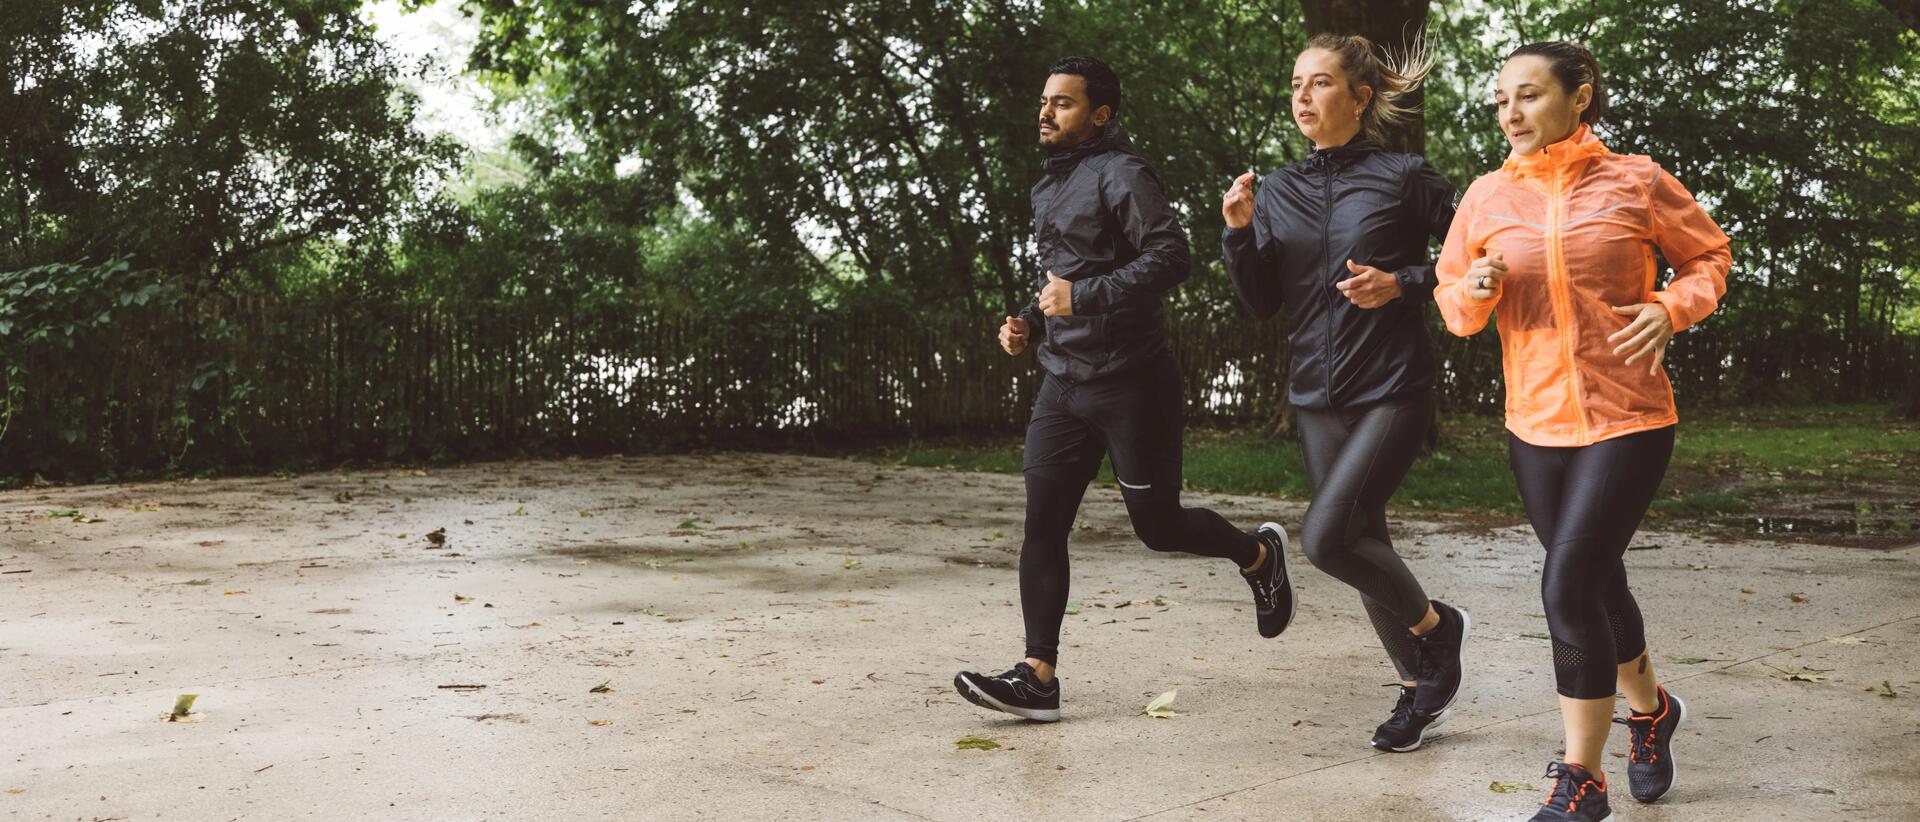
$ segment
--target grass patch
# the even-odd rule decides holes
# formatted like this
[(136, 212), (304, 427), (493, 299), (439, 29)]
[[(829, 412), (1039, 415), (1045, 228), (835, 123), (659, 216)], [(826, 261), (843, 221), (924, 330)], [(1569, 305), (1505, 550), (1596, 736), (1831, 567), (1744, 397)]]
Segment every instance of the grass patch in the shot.
[[(1653, 510), (1657, 516), (1700, 517), (1744, 513), (1784, 495), (1838, 493), (1854, 482), (1920, 483), (1920, 426), (1900, 419), (1891, 408), (1877, 404), (1764, 408), (1683, 414), (1673, 462)], [(1460, 415), (1442, 419), (1443, 448), (1418, 459), (1394, 499), (1394, 504), (1418, 508), (1520, 516), (1524, 514), (1507, 460), (1507, 436), (1499, 417)], [(1255, 432), (1228, 430), (1189, 430), (1185, 443), (1184, 477), (1189, 489), (1307, 500), (1310, 495), (1300, 451), (1296, 441)], [(929, 441), (861, 450), (855, 456), (875, 462), (1016, 474), (1022, 466), (1018, 434), (1003, 438)], [(1099, 481), (1112, 482), (1111, 466), (1103, 465)]]

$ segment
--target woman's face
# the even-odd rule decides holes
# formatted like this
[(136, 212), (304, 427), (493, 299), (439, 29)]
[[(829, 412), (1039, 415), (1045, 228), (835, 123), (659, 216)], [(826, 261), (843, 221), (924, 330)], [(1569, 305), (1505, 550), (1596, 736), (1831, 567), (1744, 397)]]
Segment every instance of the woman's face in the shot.
[(1349, 79), (1335, 54), (1329, 50), (1314, 48), (1302, 52), (1297, 59), (1292, 79), (1292, 107), (1293, 117), (1300, 131), (1318, 147), (1325, 148), (1343, 145), (1359, 132), (1361, 115), (1372, 93), (1371, 87), (1362, 87), (1357, 98), (1349, 89)]
[(1580, 123), (1580, 115), (1590, 104), (1593, 86), (1585, 84), (1574, 90), (1567, 90), (1552, 73), (1550, 60), (1539, 55), (1522, 55), (1509, 60), (1499, 74), (1496, 92), (1496, 107), (1500, 125), (1508, 139), (1513, 156), (1524, 156), (1537, 152), (1572, 135)]

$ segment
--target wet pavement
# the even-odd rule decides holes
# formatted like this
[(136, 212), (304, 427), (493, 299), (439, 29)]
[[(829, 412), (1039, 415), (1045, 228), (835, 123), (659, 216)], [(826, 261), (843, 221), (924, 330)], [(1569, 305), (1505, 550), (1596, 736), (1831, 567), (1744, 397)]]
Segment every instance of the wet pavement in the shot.
[[(767, 454), (494, 463), (457, 467), (0, 492), (0, 819), (1186, 819), (1524, 819), (1541, 799), (1560, 731), (1538, 588), (1540, 550), (1525, 528), (1463, 529), (1445, 520), (1399, 522), (1395, 540), (1433, 595), (1470, 609), (1475, 621), (1467, 688), (1445, 733), (1414, 754), (1379, 754), (1365, 743), (1392, 706), (1391, 674), (1352, 591), (1292, 556), (1301, 602), (1294, 627), (1276, 641), (1258, 637), (1245, 586), (1223, 562), (1153, 553), (1135, 543), (1113, 488), (1091, 490), (1074, 538), (1074, 586), (1062, 652), (1065, 722), (1040, 726), (981, 711), (950, 691), (954, 670), (1008, 668), (1022, 648), (1015, 572), (1023, 501), (1019, 478)], [(1920, 548), (1877, 550), (1642, 532), (1627, 560), (1660, 672), (1693, 713), (1676, 742), (1681, 780), (1666, 802), (1639, 807), (1619, 791), (1615, 819), (1920, 819)], [(1191, 495), (1240, 524), (1297, 523), (1302, 506), (1253, 497)], [(1141, 716), (1144, 703), (1177, 685), (1174, 719)], [(178, 694), (200, 695), (189, 721), (165, 721)], [(991, 738), (998, 750), (957, 750), (961, 737)]]

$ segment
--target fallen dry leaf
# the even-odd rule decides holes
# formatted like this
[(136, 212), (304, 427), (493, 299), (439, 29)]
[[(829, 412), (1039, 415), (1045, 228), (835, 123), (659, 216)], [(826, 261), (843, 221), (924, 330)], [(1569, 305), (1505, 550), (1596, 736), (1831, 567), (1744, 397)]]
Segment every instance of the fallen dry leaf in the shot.
[(1179, 715), (1170, 708), (1177, 697), (1179, 686), (1175, 687), (1157, 697), (1142, 708), (1142, 714), (1155, 718), (1171, 718)]

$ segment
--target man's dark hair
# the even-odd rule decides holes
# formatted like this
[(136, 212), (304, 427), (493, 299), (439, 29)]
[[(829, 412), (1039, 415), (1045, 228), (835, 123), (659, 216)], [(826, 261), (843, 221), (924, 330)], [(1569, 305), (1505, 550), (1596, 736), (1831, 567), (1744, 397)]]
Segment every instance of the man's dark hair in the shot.
[(1059, 59), (1049, 70), (1049, 75), (1062, 74), (1080, 76), (1084, 81), (1091, 106), (1095, 109), (1107, 105), (1111, 115), (1118, 115), (1121, 103), (1121, 90), (1119, 78), (1109, 66), (1096, 58), (1080, 56), (1070, 56)]

